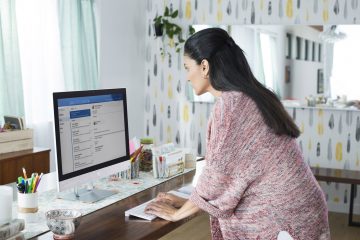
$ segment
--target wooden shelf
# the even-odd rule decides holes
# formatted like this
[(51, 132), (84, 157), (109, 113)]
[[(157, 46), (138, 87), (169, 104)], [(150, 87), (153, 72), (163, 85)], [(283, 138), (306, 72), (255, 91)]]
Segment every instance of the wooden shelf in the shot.
[(18, 177), (23, 175), (22, 171), (22, 167), (25, 167), (29, 178), (33, 172), (41, 173), (41, 172), (45, 174), (49, 172), (50, 164), (50, 149), (42, 148), (35, 147), (35, 148), (27, 150), (20, 151), (0, 154), (0, 185), (9, 183), (16, 182)]

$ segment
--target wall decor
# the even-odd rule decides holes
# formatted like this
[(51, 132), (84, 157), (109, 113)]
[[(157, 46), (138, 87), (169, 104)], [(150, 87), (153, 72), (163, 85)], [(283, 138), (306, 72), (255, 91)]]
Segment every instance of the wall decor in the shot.
[(323, 69), (318, 69), (317, 74), (317, 93), (319, 94), (323, 94), (324, 92), (324, 76)]
[(285, 65), (285, 83), (290, 83), (291, 81), (291, 67), (287, 65), (286, 67)]
[(292, 57), (292, 35), (289, 33), (287, 33), (286, 36), (286, 48), (285, 53), (286, 51), (286, 57), (287, 59), (291, 59)]

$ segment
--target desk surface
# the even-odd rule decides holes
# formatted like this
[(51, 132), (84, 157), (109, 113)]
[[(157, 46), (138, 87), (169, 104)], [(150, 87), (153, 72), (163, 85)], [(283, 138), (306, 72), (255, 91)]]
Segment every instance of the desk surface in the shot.
[(360, 171), (353, 170), (337, 169), (325, 168), (311, 167), (311, 169), (313, 173), (317, 180), (321, 181), (336, 182), (341, 183), (356, 184), (360, 184)]
[[(151, 222), (125, 217), (124, 212), (130, 208), (134, 207), (155, 197), (160, 192), (168, 191), (179, 188), (192, 182), (195, 172), (194, 170), (174, 178), (138, 193), (92, 213), (83, 217), (80, 225), (76, 233), (76, 239), (127, 239), (131, 240), (144, 239), (148, 240), (157, 239), (171, 231), (191, 219), (190, 218), (174, 223), (159, 219), (156, 219)], [(48, 232), (32, 239), (43, 240), (47, 239), (49, 240), (54, 238), (51, 232)]]
[(34, 148), (26, 150), (18, 151), (13, 152), (5, 153), (0, 154), (0, 161), (2, 160), (11, 159), (9, 158), (14, 158), (22, 156), (26, 156), (42, 152), (49, 152), (50, 150), (51, 149), (36, 147), (34, 147)]

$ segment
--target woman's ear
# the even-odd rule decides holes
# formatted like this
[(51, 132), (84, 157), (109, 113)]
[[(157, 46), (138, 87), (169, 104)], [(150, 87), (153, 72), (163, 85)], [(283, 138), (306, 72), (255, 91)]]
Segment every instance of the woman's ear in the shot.
[(209, 76), (209, 62), (205, 59), (204, 58), (201, 62), (201, 69), (202, 75), (205, 79), (206, 78)]

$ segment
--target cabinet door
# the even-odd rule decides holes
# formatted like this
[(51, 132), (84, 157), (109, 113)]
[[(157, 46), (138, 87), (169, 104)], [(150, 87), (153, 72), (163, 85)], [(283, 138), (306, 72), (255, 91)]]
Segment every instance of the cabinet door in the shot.
[(50, 163), (49, 151), (45, 151), (43, 152), (39, 152), (35, 154), (33, 154), (33, 171), (39, 173), (37, 174), (44, 173), (49, 173)]
[(3, 160), (2, 162), (2, 166), (1, 170), (2, 180), (1, 184), (5, 184), (9, 183), (16, 182), (18, 177), (23, 175), (22, 168), (24, 167), (26, 170), (28, 179), (30, 177), (33, 171), (32, 158), (31, 154), (27, 156), (19, 157), (15, 158), (11, 158), (7, 160)]
[(0, 185), (4, 184), (3, 183), (3, 174), (4, 176), (2, 169), (2, 161), (0, 161)]

